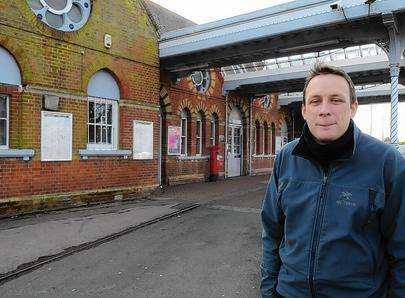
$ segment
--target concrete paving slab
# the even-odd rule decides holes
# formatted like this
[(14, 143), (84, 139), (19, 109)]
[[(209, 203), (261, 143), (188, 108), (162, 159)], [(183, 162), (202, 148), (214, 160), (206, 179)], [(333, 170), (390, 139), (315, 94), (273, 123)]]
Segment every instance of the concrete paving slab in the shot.
[(31, 219), (26, 222), (10, 224), (8, 228), (0, 229), (0, 241), (1, 245), (0, 254), (0, 275), (17, 269), (20, 265), (36, 261), (41, 257), (58, 254), (71, 247), (81, 245), (121, 231), (128, 228), (174, 212), (178, 210), (174, 201), (163, 205), (159, 204), (150, 206), (135, 206), (104, 213), (95, 212), (94, 214), (83, 216), (74, 216), (51, 220), (39, 220)]

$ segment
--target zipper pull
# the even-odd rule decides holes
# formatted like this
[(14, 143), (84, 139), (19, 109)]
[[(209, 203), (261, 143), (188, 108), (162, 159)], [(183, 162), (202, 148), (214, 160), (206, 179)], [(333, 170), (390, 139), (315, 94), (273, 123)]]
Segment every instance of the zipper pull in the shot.
[(328, 175), (330, 170), (330, 166), (326, 168), (324, 168), (323, 177), (323, 185), (326, 185), (328, 179)]

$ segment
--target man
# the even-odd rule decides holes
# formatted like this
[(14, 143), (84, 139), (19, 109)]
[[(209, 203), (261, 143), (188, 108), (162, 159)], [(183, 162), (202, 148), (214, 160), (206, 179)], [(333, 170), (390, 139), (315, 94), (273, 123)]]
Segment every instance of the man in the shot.
[(287, 144), (277, 156), (262, 209), (263, 239), (262, 281), (261, 290), (263, 297), (381, 297), (405, 297), (405, 160), (395, 148), (362, 133), (352, 121), (358, 105), (353, 84), (349, 76), (341, 70), (319, 63), (311, 70), (305, 83), (302, 115), (306, 122), (301, 138)]

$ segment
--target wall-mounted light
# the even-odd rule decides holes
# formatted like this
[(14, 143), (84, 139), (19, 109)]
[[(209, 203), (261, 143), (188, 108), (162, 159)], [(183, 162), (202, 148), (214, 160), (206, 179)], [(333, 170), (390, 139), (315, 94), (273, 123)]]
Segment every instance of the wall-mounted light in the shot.
[(110, 49), (112, 45), (112, 39), (111, 35), (107, 34), (105, 34), (104, 37), (104, 44), (105, 48)]
[(365, 0), (364, 3), (368, 5), (369, 5), (375, 2), (377, 0)]

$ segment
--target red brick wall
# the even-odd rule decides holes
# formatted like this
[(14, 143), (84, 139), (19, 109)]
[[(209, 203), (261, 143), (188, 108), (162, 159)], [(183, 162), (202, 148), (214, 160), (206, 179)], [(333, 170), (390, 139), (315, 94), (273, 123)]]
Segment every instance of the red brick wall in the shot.
[[(121, 1), (106, 0), (92, 2), (92, 12), (88, 23), (81, 29), (72, 33), (62, 33), (48, 27), (37, 19), (31, 11), (26, 1), (0, 2), (0, 46), (9, 51), (19, 65), (22, 78), (23, 92), (16, 87), (0, 85), (0, 93), (10, 95), (10, 149), (35, 149), (35, 157), (29, 161), (24, 161), (20, 158), (0, 158), (0, 199), (6, 200), (10, 197), (45, 195), (64, 193), (68, 195), (75, 192), (108, 190), (118, 188), (144, 187), (157, 186), (158, 180), (159, 120), (158, 115), (160, 78), (159, 73), (158, 40), (155, 29), (138, 1)], [(87, 148), (87, 88), (90, 78), (100, 69), (107, 69), (117, 81), (120, 89), (119, 114), (119, 142), (118, 149), (132, 149), (133, 120), (153, 121), (154, 125), (154, 155), (153, 160), (140, 161), (115, 157), (91, 157), (87, 160), (81, 160), (78, 150)], [(64, 162), (41, 162), (41, 115), (43, 94), (57, 94), (60, 98), (59, 111), (73, 114), (73, 128), (72, 161)], [(112, 36), (112, 49), (105, 49), (103, 40), (106, 33)]]
[(100, 159), (100, 158), (83, 161), (79, 160), (75, 160), (71, 162), (47, 162), (33, 161), (25, 162), (9, 158), (0, 158), (0, 197), (5, 198), (11, 196), (26, 196), (55, 193), (68, 193), (86, 190), (107, 190), (114, 187), (142, 186), (156, 184), (156, 182), (150, 173), (157, 173), (157, 164), (154, 162), (145, 162), (110, 158)]
[[(271, 124), (274, 123), (275, 125), (275, 136), (281, 136), (280, 132), (281, 124), (285, 117), (288, 117), (288, 111), (279, 107), (277, 95), (270, 95), (270, 103), (268, 108), (264, 108), (260, 102), (259, 98), (254, 100), (253, 105), (253, 117), (252, 115), (253, 123), (252, 121), (253, 128), (258, 122), (260, 125), (260, 154), (257, 156), (255, 151), (252, 160), (252, 171), (257, 173), (266, 171), (273, 168), (274, 160), (275, 156), (272, 154), (271, 141)], [(268, 153), (266, 153), (263, 142), (264, 136), (264, 124), (267, 123), (269, 131), (268, 138), (268, 143), (270, 143), (268, 146)], [(255, 147), (253, 144), (253, 151)], [(254, 131), (252, 128), (252, 134)]]
[[(225, 98), (221, 95), (223, 80), (219, 70), (211, 70), (211, 86), (205, 94), (199, 93), (195, 88), (190, 77), (184, 77), (175, 82), (171, 82), (168, 78), (167, 74), (162, 74), (162, 85), (165, 90), (165, 94), (164, 98), (166, 114), (166, 124), (164, 129), (167, 131), (167, 126), (180, 126), (181, 122), (181, 112), (183, 108), (187, 108), (190, 112), (191, 116), (189, 129), (190, 139), (188, 146), (189, 150), (187, 155), (190, 157), (196, 156), (196, 119), (198, 111), (202, 111), (205, 116), (205, 120), (203, 146), (203, 156), (209, 155), (211, 128), (211, 116), (214, 111), (218, 116), (218, 124), (219, 124), (217, 136), (221, 135), (225, 135)], [(197, 160), (184, 160), (176, 156), (164, 156), (165, 170), (166, 183), (170, 183), (174, 181), (205, 180), (209, 175), (209, 159)], [(224, 144), (217, 139), (221, 154), (224, 156)], [(223, 172), (224, 168), (220, 170)]]
[[(206, 94), (197, 93), (191, 81), (190, 77), (184, 78), (172, 83), (164, 73), (162, 76), (162, 81), (161, 104), (166, 113), (167, 120), (164, 129), (167, 130), (167, 125), (180, 126), (181, 118), (180, 113), (183, 108), (187, 108), (191, 113), (191, 141), (188, 154), (190, 156), (195, 156), (196, 152), (196, 140), (195, 136), (196, 126), (196, 115), (199, 110), (203, 110), (206, 114), (210, 114), (213, 109), (216, 109), (219, 116), (220, 128), (219, 134), (225, 136), (225, 112), (226, 114), (225, 98), (222, 94), (223, 79), (218, 72), (211, 71), (215, 80), (213, 85)], [(166, 178), (166, 182), (170, 183), (170, 179), (174, 180), (179, 179), (183, 176), (188, 179), (191, 176), (207, 177), (209, 174), (209, 160), (183, 160), (175, 156), (164, 156), (164, 170)], [(234, 92), (230, 92), (228, 99), (228, 114), (234, 107), (238, 108), (242, 115), (243, 129), (243, 150), (242, 175), (247, 175), (249, 172), (249, 141), (250, 135), (249, 128), (250, 118), (249, 101), (246, 96), (242, 96)], [(257, 119), (262, 127), (265, 121), (270, 126), (274, 122), (276, 129), (275, 136), (280, 136), (280, 129), (282, 120), (288, 115), (288, 111), (278, 108), (278, 97), (273, 94), (270, 106), (266, 109), (261, 105), (259, 99), (255, 99), (252, 105), (252, 110), (253, 126)], [(270, 154), (257, 156), (254, 154), (251, 159), (252, 173), (266, 172), (270, 171), (273, 166), (275, 156)], [(207, 116), (206, 127), (205, 150), (204, 154), (208, 154), (210, 127), (209, 120)], [(225, 144), (220, 142), (220, 150), (221, 154), (225, 159)], [(225, 172), (225, 163), (220, 172)]]

